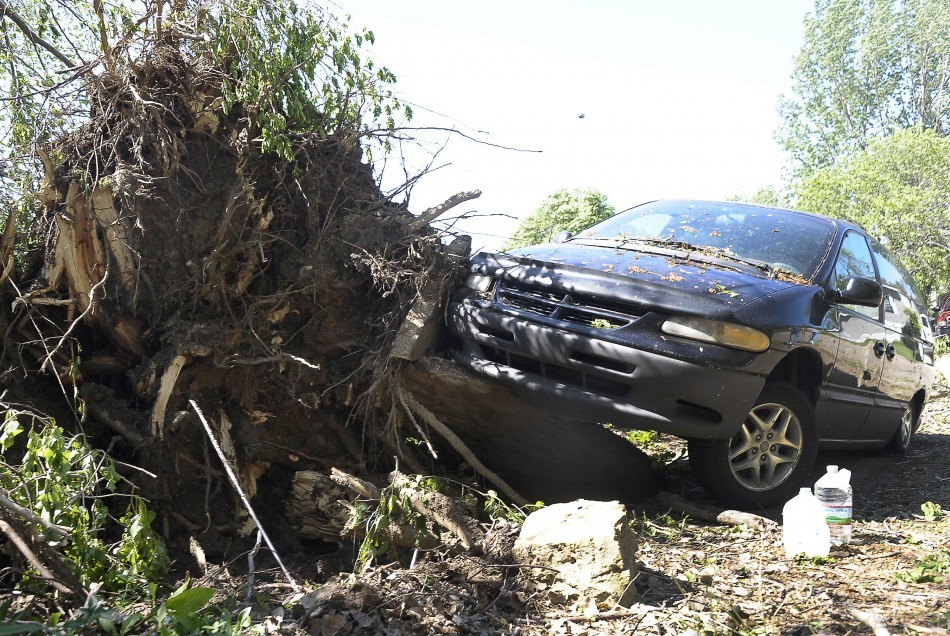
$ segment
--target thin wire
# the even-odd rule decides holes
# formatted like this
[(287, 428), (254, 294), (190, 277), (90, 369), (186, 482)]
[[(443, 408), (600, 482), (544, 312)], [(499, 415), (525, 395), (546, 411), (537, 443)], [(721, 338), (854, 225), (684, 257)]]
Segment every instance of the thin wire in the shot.
[(294, 579), (284, 565), (276, 549), (262, 526), (247, 497), (223, 452), (210, 426), (194, 400), (188, 400), (191, 406), (197, 414), (204, 427), (214, 449), (218, 455), (233, 486), (236, 490), (257, 527), (295, 593), (300, 591)]

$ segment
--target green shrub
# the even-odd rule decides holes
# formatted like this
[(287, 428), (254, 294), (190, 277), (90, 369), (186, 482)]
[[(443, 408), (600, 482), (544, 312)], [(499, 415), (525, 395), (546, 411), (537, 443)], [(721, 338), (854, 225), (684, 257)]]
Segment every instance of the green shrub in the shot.
[[(116, 489), (122, 479), (106, 453), (90, 448), (80, 436), (68, 436), (50, 419), (25, 411), (7, 408), (0, 434), (0, 488), (13, 501), (49, 523), (67, 529), (66, 539), (47, 529), (37, 526), (35, 531), (57, 551), (61, 560), (86, 589), (98, 584), (103, 591), (135, 594), (167, 572), (169, 563), (163, 542), (150, 528), (155, 515), (147, 509), (144, 500), (133, 494), (119, 494)], [(22, 589), (33, 589), (42, 585), (35, 572), (28, 573), (17, 583)], [(124, 512), (116, 523), (108, 506), (110, 502)], [(30, 422), (29, 431), (22, 426), (21, 420)]]

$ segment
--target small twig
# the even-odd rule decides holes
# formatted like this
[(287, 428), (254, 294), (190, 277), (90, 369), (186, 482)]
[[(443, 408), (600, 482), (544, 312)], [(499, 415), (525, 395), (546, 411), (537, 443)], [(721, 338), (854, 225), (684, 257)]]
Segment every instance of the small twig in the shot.
[(54, 524), (47, 520), (43, 519), (28, 509), (21, 506), (0, 493), (0, 505), (22, 517), (32, 523), (40, 525), (52, 533), (58, 538), (62, 538), (68, 534), (69, 528)]
[(113, 458), (113, 463), (118, 467), (122, 467), (134, 470), (139, 472), (153, 479), (157, 479), (157, 475), (148, 470), (138, 466), (117, 460)]
[(367, 499), (378, 500), (381, 493), (380, 488), (369, 482), (348, 474), (336, 468), (331, 468), (330, 479), (335, 483), (351, 490), (361, 496)]
[(679, 512), (684, 513), (697, 520), (719, 523), (729, 525), (743, 524), (761, 530), (774, 529), (778, 527), (777, 522), (762, 516), (735, 510), (710, 508), (692, 503), (677, 495), (666, 491), (662, 491), (655, 496), (655, 500), (662, 505)]
[(420, 435), (425, 443), (430, 453), (434, 459), (438, 459), (438, 455), (431, 442), (428, 436), (418, 423), (412, 411), (406, 403), (401, 392), (397, 394), (397, 395), (401, 404), (409, 419), (412, 423), (417, 431)]
[(252, 595), (253, 595), (255, 575), (255, 564), (254, 560), (261, 546), (262, 532), (259, 526), (258, 530), (256, 542), (254, 546), (249, 552), (247, 557), (249, 574), (248, 576), (247, 591), (244, 602), (245, 605), (250, 606)]
[(295, 593), (300, 591), (297, 584), (283, 563), (276, 549), (261, 524), (248, 498), (240, 484), (230, 464), (224, 454), (209, 424), (194, 400), (189, 400), (189, 403), (198, 416), (214, 449), (219, 457), (232, 484), (249, 514), (255, 523), (259, 531)]
[(609, 620), (624, 619), (633, 617), (642, 616), (648, 613), (652, 610), (635, 610), (631, 609), (597, 613), (589, 615), (585, 614), (575, 615), (577, 614), (567, 615), (553, 614), (546, 615), (546, 618), (571, 622), (593, 622), (601, 620)]
[(851, 606), (847, 606), (847, 609), (854, 618), (866, 625), (873, 631), (874, 636), (890, 636), (890, 633), (886, 626), (886, 622), (881, 615), (875, 613), (863, 611)]
[(99, 405), (93, 402), (86, 400), (86, 406), (89, 413), (92, 417), (121, 435), (124, 439), (135, 447), (140, 447), (146, 442), (146, 438), (123, 423), (111, 417), (107, 411)]
[(319, 370), (320, 366), (312, 363), (298, 356), (286, 353), (282, 353), (276, 356), (261, 358), (249, 358), (237, 356), (229, 356), (225, 361), (225, 365), (220, 366), (236, 366), (240, 365), (247, 366), (254, 366), (289, 360), (296, 362), (311, 369)]

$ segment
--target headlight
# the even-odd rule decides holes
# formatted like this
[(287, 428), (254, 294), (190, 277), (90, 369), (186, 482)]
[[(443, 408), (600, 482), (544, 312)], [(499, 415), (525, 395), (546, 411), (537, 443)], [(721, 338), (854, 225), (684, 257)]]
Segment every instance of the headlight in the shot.
[(732, 323), (706, 320), (698, 318), (682, 316), (675, 316), (666, 320), (662, 326), (662, 332), (666, 334), (743, 350), (755, 352), (765, 351), (769, 347), (770, 339), (766, 334), (753, 328)]
[(490, 290), (494, 281), (493, 277), (482, 274), (470, 274), (466, 281), (466, 287), (479, 292), (486, 292)]

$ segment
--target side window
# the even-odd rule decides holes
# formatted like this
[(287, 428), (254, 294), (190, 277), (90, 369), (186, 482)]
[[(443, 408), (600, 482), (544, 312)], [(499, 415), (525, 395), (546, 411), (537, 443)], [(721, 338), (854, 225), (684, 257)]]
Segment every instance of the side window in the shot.
[(900, 291), (890, 286), (883, 286), (883, 295), (884, 321), (887, 327), (899, 331), (904, 332), (912, 325), (916, 323), (917, 329), (916, 335), (920, 335), (918, 312), (913, 306), (909, 298)]
[[(851, 231), (844, 236), (835, 268), (835, 281), (836, 289), (843, 290), (849, 279), (855, 276), (876, 279), (875, 271), (869, 247), (866, 240), (861, 234)], [(841, 305), (856, 313), (878, 320), (880, 315), (879, 308), (853, 305)]]
[[(919, 338), (923, 333), (923, 324), (920, 317), (925, 313), (925, 308), (909, 274), (883, 246), (872, 240), (871, 246), (884, 290), (885, 302), (884, 315), (887, 326), (908, 336)], [(893, 300), (889, 305), (887, 300), (889, 296)]]

